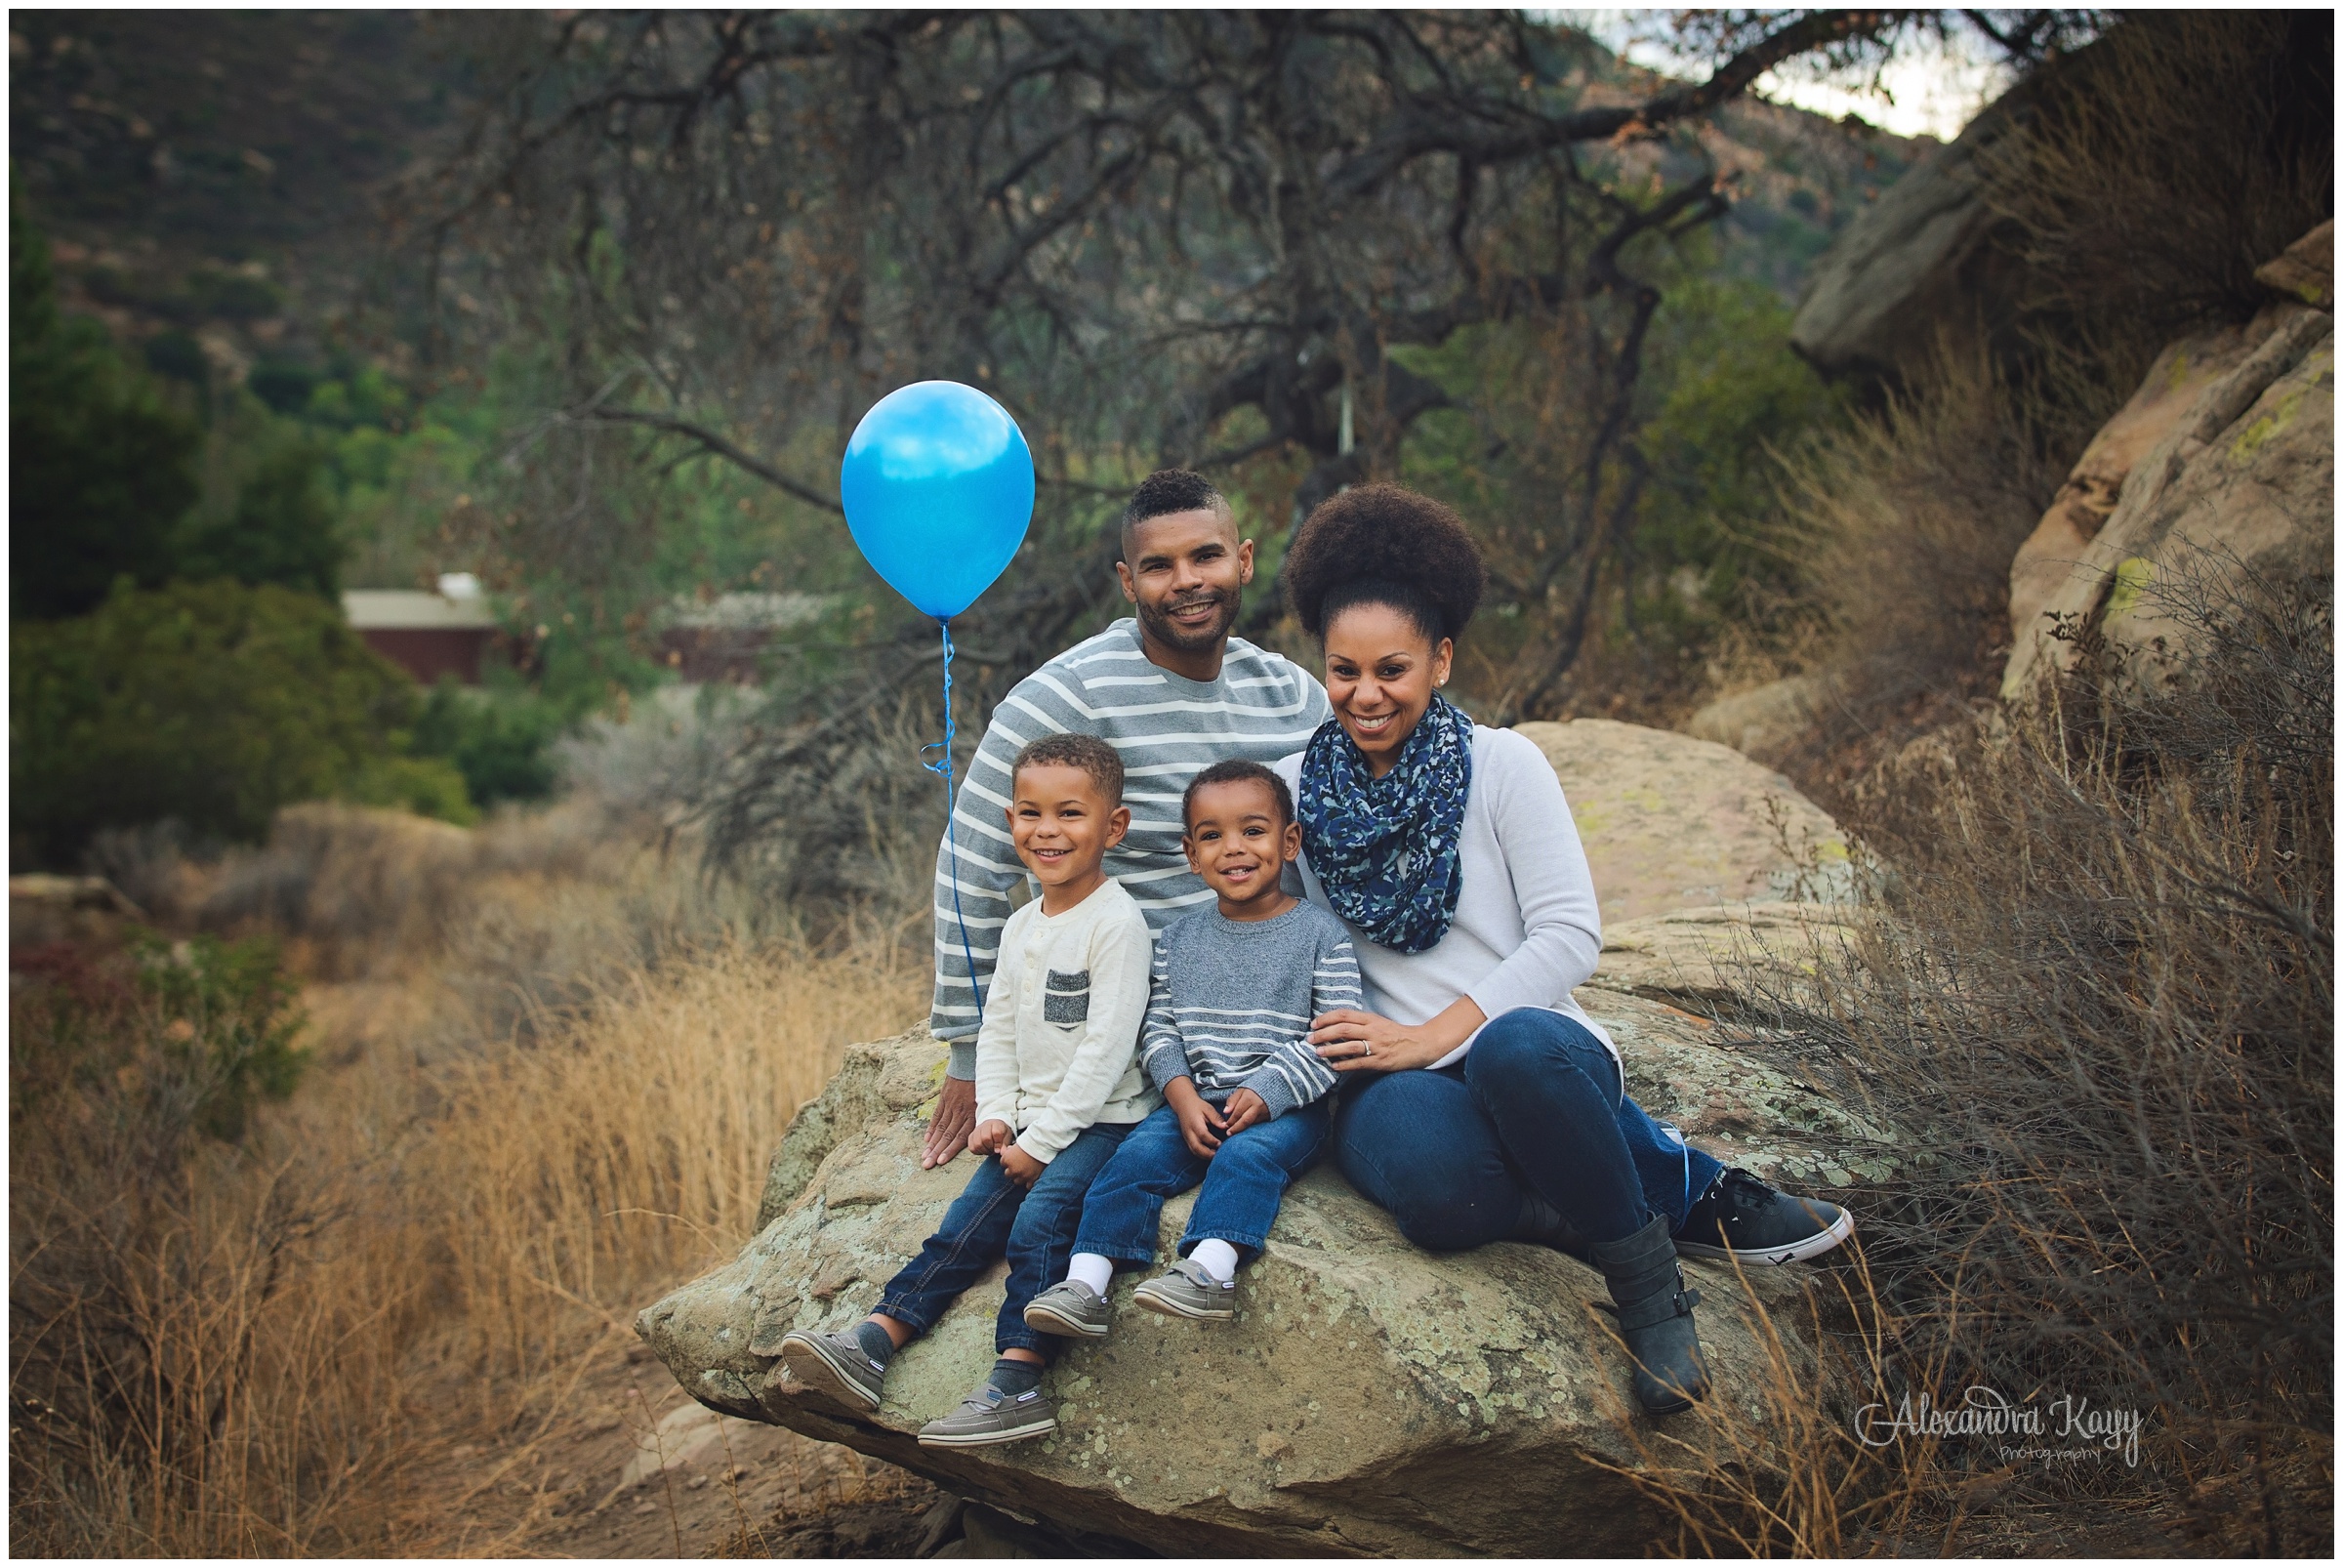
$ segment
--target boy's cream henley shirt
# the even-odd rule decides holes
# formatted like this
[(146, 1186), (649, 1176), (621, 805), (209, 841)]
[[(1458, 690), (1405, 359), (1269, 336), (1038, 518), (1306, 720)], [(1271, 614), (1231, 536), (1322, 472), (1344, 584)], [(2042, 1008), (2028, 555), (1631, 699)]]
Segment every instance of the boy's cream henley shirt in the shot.
[(1111, 878), (1075, 907), (1051, 918), (1036, 898), (1007, 918), (976, 1041), (976, 1121), (1001, 1120), (1017, 1132), (1018, 1148), (1047, 1165), (1091, 1124), (1140, 1122), (1163, 1102), (1137, 1063), (1136, 1042), (1148, 1000), (1153, 942), (1145, 917), (1131, 895)]

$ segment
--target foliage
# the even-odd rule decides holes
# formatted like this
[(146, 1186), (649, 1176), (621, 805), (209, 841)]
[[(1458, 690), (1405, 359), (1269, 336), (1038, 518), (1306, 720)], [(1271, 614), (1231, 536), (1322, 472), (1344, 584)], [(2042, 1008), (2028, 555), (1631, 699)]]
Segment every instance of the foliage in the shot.
[(498, 681), (482, 691), (468, 690), (450, 678), (443, 678), (428, 696), (413, 727), (413, 749), (421, 756), (445, 759), (459, 770), (470, 801), (483, 807), (502, 800), (538, 801), (552, 794), (558, 776), (548, 749), (576, 720), (557, 702), (522, 687), (517, 681)]
[(150, 379), (122, 362), (96, 322), (62, 317), (57, 307), (48, 245), (19, 206), (11, 223), (11, 575), (14, 618), (83, 614), (103, 598), (119, 575), (152, 587), (168, 578), (173, 530), (198, 493), (193, 463), (202, 436), (196, 420), (173, 405)]
[(338, 531), (338, 508), (328, 482), (328, 451), (322, 442), (247, 403), (214, 427), (210, 493), (182, 528), (174, 557), (167, 557), (172, 576), (195, 579), (226, 577), (249, 584), (278, 583), (332, 598), (338, 594), (339, 569), (347, 549)]
[[(1794, 569), (1769, 536), (1779, 512), (1780, 457), (1841, 423), (1848, 401), (1788, 348), (1791, 311), (1779, 296), (1762, 286), (1696, 277), (1671, 288), (1654, 329), (1655, 410), (1638, 436), (1638, 451), (1650, 475), (1631, 543), (1633, 563), (1641, 573), (1667, 578), (1686, 566), (1698, 574), (1700, 607), (1711, 614), (1753, 620), (1797, 587)], [(1681, 602), (1683, 597), (1664, 583), (1642, 602)]]
[[(12, 605), (18, 618), (86, 614), (125, 576), (146, 589), (177, 579), (229, 577), (249, 584), (279, 583), (332, 597), (344, 552), (334, 498), (325, 487), (326, 453), (243, 392), (226, 393), (208, 429), (189, 409), (188, 388), (174, 390), (125, 359), (95, 322), (61, 314), (46, 239), (21, 209), (12, 225)], [(209, 385), (202, 349), (183, 334), (165, 334), (148, 343), (144, 356), (160, 375), (189, 383), (198, 394)]]
[[(1809, 1062), (1883, 1109), (1911, 1164), (1864, 1212), (1886, 1345), (1883, 1397), (1983, 1384), (2011, 1395), (2035, 1387), (2147, 1414), (2137, 1493), (2158, 1495), (2183, 1533), (2215, 1551), (2288, 1554), (2327, 1540), (2333, 1408), (2333, 662), (2331, 579), (2271, 583), (2230, 560), (2163, 576), (2150, 589), (2197, 652), (2178, 681), (2148, 691), (2087, 655), (2041, 706), (1947, 731), (1937, 752), (1879, 771), (1851, 809), (1850, 823), (1891, 867), (1877, 918), (1816, 993), (1752, 1009), (1743, 1024), (1794, 1031)], [(2108, 1484), (2023, 1465), (2011, 1479), (2020, 1500), (2048, 1505)], [(1942, 1471), (1920, 1477), (1948, 1515)]]
[(63, 862), (98, 829), (177, 816), (199, 834), (257, 841), (279, 805), (355, 789), (425, 796), (452, 809), (462, 797), (451, 768), (422, 791), (418, 769), (393, 768), (420, 696), (405, 674), (369, 651), (330, 604), (280, 587), (221, 581), (144, 592), (122, 585), (94, 614), (77, 620), (21, 625), (12, 631), (12, 839), (34, 859)]
[(2010, 223), (2010, 245), (2027, 263), (2024, 306), (2052, 317), (2059, 330), (2145, 341), (2144, 358), (2178, 329), (2206, 316), (2242, 320), (2267, 301), (2252, 272), (2333, 212), (2334, 43), (2332, 11), (2143, 11), (2041, 78), (2040, 107), (2018, 132), (1981, 149), (1985, 199)]

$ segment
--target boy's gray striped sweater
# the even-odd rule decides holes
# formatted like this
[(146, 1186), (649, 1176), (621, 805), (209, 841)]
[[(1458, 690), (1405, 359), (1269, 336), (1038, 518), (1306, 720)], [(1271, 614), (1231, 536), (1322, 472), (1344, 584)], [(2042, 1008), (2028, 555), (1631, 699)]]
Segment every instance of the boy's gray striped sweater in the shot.
[(1157, 940), (1148, 1008), (1141, 1033), (1140, 1060), (1158, 1089), (1186, 1074), (1203, 1097), (1218, 1103), (1241, 1087), (1254, 1090), (1274, 1117), (1318, 1099), (1334, 1087), (1336, 1075), (1306, 1043), (1312, 1017), (1336, 1008), (1363, 1008), (1360, 971), (1343, 924), (1319, 906), (1302, 901), (1284, 914), (1262, 922), (1230, 921), (1214, 907), (1193, 912), (1174, 922)]
[(934, 1035), (954, 1043), (948, 1071), (955, 1078), (972, 1078), (979, 1009), (962, 940), (962, 915), (978, 985), (989, 989), (1001, 930), (1010, 911), (1008, 891), (1026, 873), (1015, 856), (1005, 817), (1010, 791), (1009, 763), (1026, 742), (1052, 731), (1093, 734), (1115, 745), (1128, 770), (1124, 801), (1133, 813), (1130, 835), (1106, 855), (1105, 870), (1134, 897), (1154, 931), (1213, 895), (1189, 869), (1180, 847), (1180, 801), (1190, 778), (1213, 763), (1236, 757), (1270, 763), (1300, 749), (1331, 711), (1318, 681), (1291, 661), (1232, 637), (1217, 681), (1198, 683), (1148, 662), (1133, 620), (1126, 618), (1049, 661), (1016, 685), (997, 707), (968, 768), (954, 814), (957, 861), (949, 839), (939, 846), (935, 889), (935, 987), (930, 1021)]

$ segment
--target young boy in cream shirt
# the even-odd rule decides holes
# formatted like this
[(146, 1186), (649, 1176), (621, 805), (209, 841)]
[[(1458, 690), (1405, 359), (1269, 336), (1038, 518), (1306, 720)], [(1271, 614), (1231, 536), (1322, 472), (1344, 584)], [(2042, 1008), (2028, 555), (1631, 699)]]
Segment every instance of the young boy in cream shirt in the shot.
[(919, 1256), (889, 1282), (870, 1316), (843, 1333), (791, 1332), (780, 1352), (794, 1379), (852, 1405), (878, 1410), (886, 1367), (899, 1347), (934, 1327), (955, 1299), (1006, 1252), (1010, 1273), (995, 1335), (999, 1359), (986, 1381), (953, 1412), (923, 1426), (919, 1440), (925, 1446), (976, 1446), (1037, 1437), (1054, 1427), (1054, 1410), (1038, 1385), (1056, 1341), (1024, 1322), (1024, 1307), (1045, 1288), (1064, 1277), (1090, 1180), (1130, 1131), (1162, 1103), (1136, 1060), (1136, 1043), (1148, 997), (1153, 940), (1136, 901), (1102, 871), (1103, 854), (1129, 831), (1121, 760), (1111, 745), (1089, 735), (1051, 734), (1027, 745), (1013, 763), (1008, 823), (1013, 847), (1042, 890), (1004, 924), (977, 1044), (977, 1125), (967, 1147), (983, 1161)]

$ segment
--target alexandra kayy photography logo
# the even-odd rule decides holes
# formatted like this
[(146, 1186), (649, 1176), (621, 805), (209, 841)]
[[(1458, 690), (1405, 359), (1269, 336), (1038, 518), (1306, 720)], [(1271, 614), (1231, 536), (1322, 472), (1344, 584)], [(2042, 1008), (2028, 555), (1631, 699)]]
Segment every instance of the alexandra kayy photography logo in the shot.
[(1992, 1387), (1974, 1385), (1966, 1389), (1958, 1406), (1941, 1407), (1929, 1391), (1905, 1395), (1893, 1405), (1872, 1402), (1855, 1415), (1855, 1434), (1868, 1446), (1882, 1447), (1911, 1437), (1993, 1439), (2002, 1462), (2047, 1462), (2100, 1459), (2119, 1454), (2126, 1465), (2137, 1467), (2143, 1414), (2134, 1409), (2097, 1406), (2089, 1399), (2065, 1393), (2040, 1403), (2014, 1404)]

